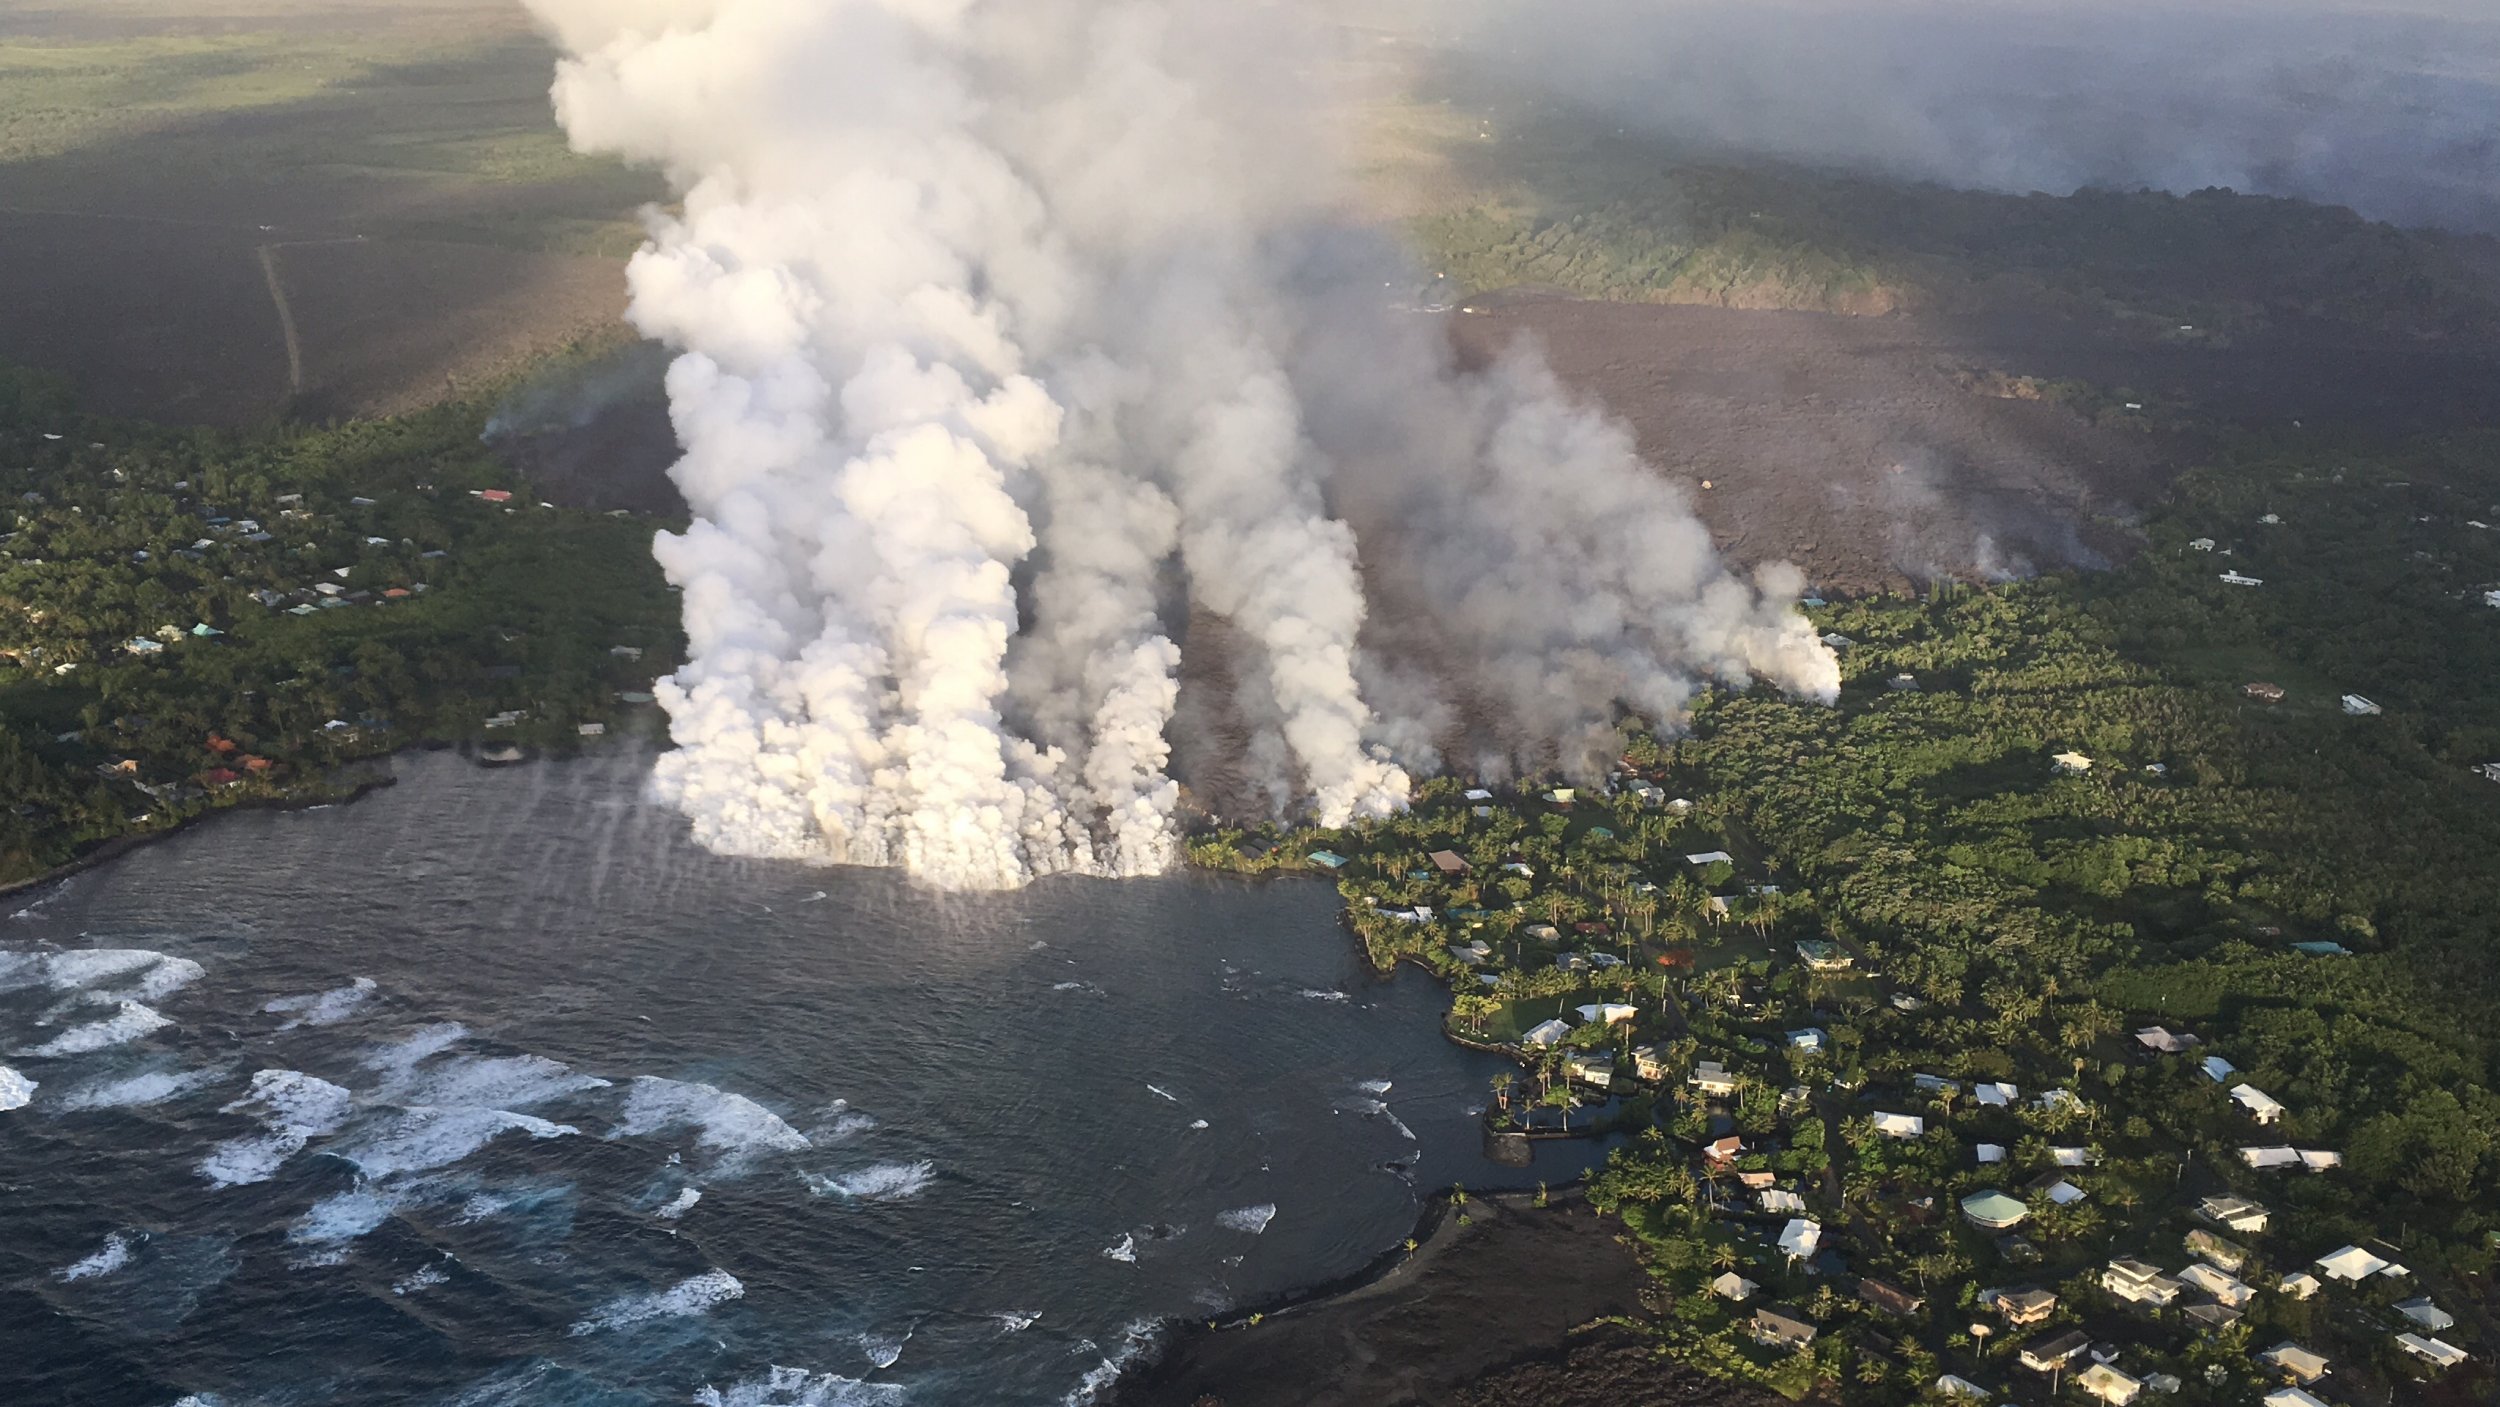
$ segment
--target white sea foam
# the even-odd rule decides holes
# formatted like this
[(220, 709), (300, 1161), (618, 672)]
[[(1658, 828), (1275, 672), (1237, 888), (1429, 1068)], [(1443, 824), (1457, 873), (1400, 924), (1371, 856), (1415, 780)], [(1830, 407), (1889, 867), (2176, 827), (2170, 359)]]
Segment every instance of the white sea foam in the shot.
[(1041, 1316), (1041, 1310), (1028, 1311), (1007, 1311), (994, 1313), (988, 1317), (1000, 1324), (1002, 1334), (1020, 1332), (1032, 1326)]
[(168, 1070), (147, 1072), (83, 1086), (62, 1099), (61, 1108), (77, 1111), (148, 1107), (172, 1101), (213, 1084), (225, 1077), (225, 1072), (213, 1070)]
[(463, 1160), (506, 1132), (522, 1132), (537, 1140), (579, 1134), (577, 1128), (522, 1114), (491, 1108), (418, 1106), (410, 1108), (379, 1127), (331, 1150), (354, 1163), (367, 1178), (385, 1178), (443, 1167)]
[(415, 1067), (469, 1037), (467, 1027), (455, 1022), (441, 1022), (420, 1027), (399, 1040), (380, 1046), (362, 1057), (362, 1063), (369, 1068), (385, 1072), (389, 1078), (405, 1081), (413, 1077)]
[(677, 1220), (694, 1207), (704, 1195), (700, 1189), (688, 1187), (683, 1189), (668, 1203), (657, 1209), (654, 1215), (663, 1220)]
[(139, 973), (135, 982), (109, 989), (82, 992), (79, 1001), (105, 1004), (128, 1002), (156, 1003), (173, 996), (205, 976), (205, 970), (197, 962), (177, 957), (154, 955), (157, 961)]
[(1386, 1079), (1360, 1081), (1355, 1087), (1373, 1096), (1385, 1095), (1393, 1089), (1393, 1081)]
[(608, 1134), (610, 1138), (641, 1136), (689, 1127), (695, 1129), (697, 1145), (725, 1153), (802, 1150), (812, 1146), (807, 1137), (754, 1100), (704, 1084), (638, 1076), (629, 1087), (621, 1122)]
[(805, 1174), (804, 1179), (819, 1195), (833, 1195), (856, 1201), (899, 1201), (915, 1197), (933, 1182), (936, 1174), (933, 1162), (924, 1160), (910, 1163), (886, 1163), (839, 1175)]
[(510, 1109), (526, 1108), (589, 1090), (609, 1087), (611, 1082), (539, 1056), (526, 1054), (506, 1057), (462, 1056), (436, 1062), (392, 1077), (380, 1092), (380, 1097), (408, 1105)]
[(378, 989), (373, 979), (357, 977), (349, 985), (318, 993), (274, 999), (263, 1006), (264, 1013), (290, 1016), (278, 1029), (284, 1031), (305, 1027), (326, 1027), (342, 1023), (355, 1015)]
[(24, 1107), (31, 1102), (39, 1082), (31, 1080), (9, 1067), (0, 1066), (0, 1113)]
[(1132, 1234), (1123, 1235), (1122, 1241), (1113, 1246), (1105, 1249), (1100, 1253), (1105, 1257), (1122, 1263), (1133, 1264), (1137, 1261), (1136, 1237)]
[(1311, 989), (1302, 989), (1298, 995), (1310, 1000), (1339, 1003), (1350, 1002), (1351, 998), (1347, 993), (1335, 990)]
[(856, 1338), (859, 1349), (875, 1370), (880, 1371), (892, 1368), (901, 1358), (913, 1331), (907, 1330), (899, 1335), (891, 1334), (863, 1333)]
[(122, 1269), (129, 1263), (133, 1247), (130, 1238), (119, 1232), (108, 1234), (100, 1248), (86, 1257), (55, 1272), (57, 1278), (67, 1283), (109, 1276)]
[(621, 1297), (608, 1303), (589, 1317), (572, 1325), (569, 1333), (576, 1336), (618, 1329), (657, 1319), (699, 1315), (720, 1304), (741, 1298), (745, 1292), (742, 1283), (726, 1271), (714, 1269), (661, 1291)]
[(73, 991), (141, 971), (165, 961), (166, 954), (142, 949), (95, 949), (56, 953), (0, 952), (0, 992), (40, 987), (56, 991)]
[(1252, 1235), (1261, 1234), (1275, 1217), (1278, 1208), (1272, 1202), (1228, 1211), (1219, 1214), (1216, 1219), (1219, 1225), (1230, 1230)]
[(216, 1186), (230, 1186), (261, 1182), (274, 1175), (280, 1165), (314, 1139), (337, 1132), (354, 1107), (350, 1091), (299, 1071), (266, 1069), (254, 1075), (249, 1093), (224, 1107), (223, 1113), (248, 1113), (260, 1119), (268, 1131), (262, 1136), (230, 1140), (217, 1146), (197, 1169)]
[(448, 1272), (438, 1264), (429, 1264), (414, 1271), (392, 1285), (392, 1295), (404, 1297), (449, 1282)]
[(707, 1385), (697, 1391), (692, 1401), (699, 1407), (888, 1407), (906, 1400), (906, 1390), (899, 1385), (866, 1383), (836, 1374), (810, 1374), (806, 1370), (775, 1366), (764, 1375), (735, 1382), (725, 1388)]
[(289, 1227), (288, 1240), (300, 1244), (336, 1246), (357, 1240), (382, 1226), (407, 1202), (404, 1195), (394, 1190), (365, 1186), (321, 1198)]
[(22, 1052), (32, 1058), (55, 1058), (90, 1053), (130, 1043), (173, 1024), (154, 1009), (138, 1001), (122, 1001), (115, 1015), (105, 1020), (75, 1027), (45, 1043)]
[(1145, 1087), (1150, 1092), (1170, 1102), (1178, 1103), (1181, 1101), (1174, 1094), (1153, 1084), (1149, 1083)]
[(1139, 1321), (1124, 1327), (1121, 1343), (1082, 1377), (1077, 1385), (1063, 1399), (1063, 1407), (1086, 1407), (1100, 1400), (1128, 1367), (1153, 1346), (1157, 1330), (1151, 1322)]

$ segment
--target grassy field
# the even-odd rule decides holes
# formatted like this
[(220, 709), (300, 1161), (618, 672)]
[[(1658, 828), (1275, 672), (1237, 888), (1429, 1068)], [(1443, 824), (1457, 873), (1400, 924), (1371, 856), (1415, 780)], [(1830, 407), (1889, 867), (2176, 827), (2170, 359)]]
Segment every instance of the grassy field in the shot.
[(0, 358), (64, 371), (100, 409), (179, 420), (241, 425), (283, 413), (319, 418), (404, 411), (483, 382), (614, 325), (624, 300), (618, 261), (639, 244), (638, 208), (666, 193), (655, 177), (570, 153), (547, 105), (554, 54), (513, 5), (464, 0), (204, 0), (101, 0), (89, 7), (0, 6), (0, 233), (20, 255), (0, 275)]

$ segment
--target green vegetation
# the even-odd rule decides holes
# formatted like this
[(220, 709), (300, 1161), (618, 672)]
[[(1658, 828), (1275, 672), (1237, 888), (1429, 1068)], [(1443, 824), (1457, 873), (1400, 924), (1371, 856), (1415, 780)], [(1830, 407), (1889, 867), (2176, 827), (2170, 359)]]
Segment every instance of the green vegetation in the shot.
[[(2273, 1370), (2251, 1355), (2288, 1338), (2330, 1357), (2339, 1385), (2373, 1394), (2432, 1372), (2396, 1345), (2394, 1302), (2424, 1295), (2466, 1320), (2500, 1228), (2500, 1056), (2485, 1016), (2500, 986), (2500, 787), (2478, 770), (2500, 752), (2500, 534), (2500, 440), (2464, 437), (2375, 452), (2306, 438), (2247, 439), (2181, 483), (2133, 564), (2107, 574), (1813, 607), (1818, 626), (1848, 640), (1843, 700), (1828, 710), (1758, 692), (1710, 694), (1677, 742), (1634, 734), (1610, 789), (1468, 798), (1455, 781), (1428, 784), (1413, 814), (1346, 832), (1204, 837), (1202, 863), (1295, 870), (1323, 846), (1374, 960), (1422, 962), (1453, 982), (1452, 1035), (1507, 1044), (1559, 1009), (1570, 1031), (1496, 1092), (1496, 1121), (1558, 1129), (1548, 1107), (1655, 1094), (1656, 1115), (1591, 1188), (1642, 1241), (1668, 1305), (1650, 1327), (1679, 1356), (1795, 1396), (1842, 1382), (1853, 1404), (1913, 1401), (1947, 1371), (2001, 1390), (2022, 1378), (2015, 1346), (2072, 1327), (2119, 1346), (2125, 1372), (2176, 1377), (2180, 1403), (2252, 1402)], [(2349, 1244), (2411, 1269), (2302, 1296), (2284, 1277)], [(2200, 1276), (2163, 1308), (2129, 1301), (2104, 1283), (2118, 1257)], [(1808, 1348), (1756, 1342), (1755, 1307), (1779, 1302), (1819, 1331)], [(1990, 1189), (2014, 1195), (2026, 1216), (2010, 1233), (1959, 1216), (1962, 1199)], [(2011, 1323), (1980, 1292), (2031, 1284), (2057, 1296), (2039, 1322)], [(1825, 1262), (1785, 1257), (1771, 1243), (1792, 1216), (1819, 1222)], [(2256, 1168), (2245, 1149), (2340, 1154), (2324, 1171)], [(2262, 1203), (2263, 1228), (2218, 1226), (2208, 1198)], [(2282, 1103), (2280, 1122), (2261, 1126), (2230, 1092), (2244, 1084)], [(1741, 1306), (1707, 1288), (1729, 1270), (1761, 1287)], [(1626, 1003), (1630, 1020), (1580, 1021), (1576, 1006)], [(2197, 1044), (2159, 1052), (2135, 1034), (2157, 1026)], [(2347, 713), (2347, 691), (2384, 711)]]
[(1601, 299), (1876, 314), (1917, 307), (1959, 313), (2043, 309), (2115, 321), (2168, 340), (2212, 341), (2277, 323), (2314, 319), (2404, 336), (2489, 336), (2500, 329), (2500, 249), (2487, 239), (2394, 229), (2340, 209), (2211, 189), (2184, 196), (2142, 191), (2007, 195), (1886, 181), (1769, 162), (1728, 163), (1542, 105), (1491, 103), (1475, 92), (1416, 105), (1428, 111), (1484, 106), (1491, 113), (1472, 134), (1419, 119), (1382, 118), (1400, 151), (1383, 169), (1440, 162), (1454, 177), (1407, 220), (1409, 232), (1435, 268), (1470, 290), (1542, 285)]
[(0, 884), (37, 875), (108, 839), (169, 828), (215, 806), (322, 794), (337, 763), (424, 741), (574, 746), (583, 726), (623, 722), (680, 653), (674, 600), (648, 550), (652, 523), (539, 506), (480, 445), (484, 408), (452, 404), (400, 419), (242, 434), (168, 429), (83, 416), (52, 383), (24, 376), (0, 380), (0, 523), (0, 771)]

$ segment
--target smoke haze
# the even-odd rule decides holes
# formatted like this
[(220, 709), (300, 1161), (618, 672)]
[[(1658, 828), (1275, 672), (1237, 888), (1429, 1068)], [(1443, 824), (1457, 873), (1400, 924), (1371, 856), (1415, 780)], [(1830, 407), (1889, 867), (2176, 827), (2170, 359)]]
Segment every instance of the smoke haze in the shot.
[(1148, 874), (1172, 863), (1179, 792), (1170, 769), (1182, 626), (1191, 614), (1221, 619), (1245, 766), (1275, 805), (1337, 824), (1402, 808), (1413, 775), (1459, 745), (1472, 763), (1589, 770), (1609, 754), (1620, 707), (1673, 726), (1699, 680), (1763, 678), (1810, 698), (1836, 695), (1839, 670), (1793, 607), (1794, 570), (1736, 580), (1675, 492), (1640, 464), (1624, 431), (1564, 398), (1539, 361), (1519, 353), (1478, 375), (1458, 372), (1436, 321), (1394, 310), (1384, 288), (1412, 284), (1393, 254), (1340, 219), (1326, 32), (1301, 9), (1224, 0), (527, 0), (563, 47), (556, 111), (577, 147), (659, 167), (683, 196), (630, 267), (634, 323), (680, 353), (667, 378), (693, 526), (656, 544), (684, 599), (691, 662), (661, 688), (676, 743), (654, 785), (721, 852), (900, 866), (949, 888), (1007, 887), (1052, 873)]
[(2348, 205), (2375, 219), (2500, 232), (2500, 11), (2483, 0), (2016, 0), (1983, 6), (1914, 0), (1562, 0), (1536, 4), (1462, 0), (1404, 14), (1464, 42), (1500, 75), (1704, 147), (1985, 189), (2066, 193), (2088, 186), (2188, 191), (2213, 186)]

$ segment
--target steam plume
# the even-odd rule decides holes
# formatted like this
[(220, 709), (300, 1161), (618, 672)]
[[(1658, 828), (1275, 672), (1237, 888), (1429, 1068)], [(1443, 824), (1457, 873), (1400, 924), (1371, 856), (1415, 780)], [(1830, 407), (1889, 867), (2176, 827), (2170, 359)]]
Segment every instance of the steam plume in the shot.
[[(1620, 704), (1671, 725), (1702, 675), (1832, 695), (1838, 669), (1784, 602), (1796, 574), (1771, 573), (1761, 593), (1727, 575), (1681, 501), (1636, 462), (1623, 432), (1565, 401), (1532, 357), (1462, 376), (1426, 324), (1394, 315), (1379, 294), (1382, 252), (1337, 228), (1316, 29), (1295, 8), (1196, 0), (527, 0), (565, 47), (555, 104), (576, 146), (659, 166), (684, 196), (630, 266), (635, 325), (680, 351), (668, 381), (693, 526), (655, 549), (683, 596), (691, 662), (661, 688), (676, 743), (654, 785), (721, 852), (900, 865), (945, 887), (1007, 887), (1053, 872), (1150, 873), (1171, 863), (1179, 792), (1168, 773), (1183, 608), (1225, 620), (1254, 762), (1276, 775), (1277, 799), (1333, 823), (1397, 810), (1452, 716), (1429, 679), (1480, 702), (1495, 752), (1530, 765), (1590, 766)], [(1412, 621), (1367, 623), (1367, 582)]]

